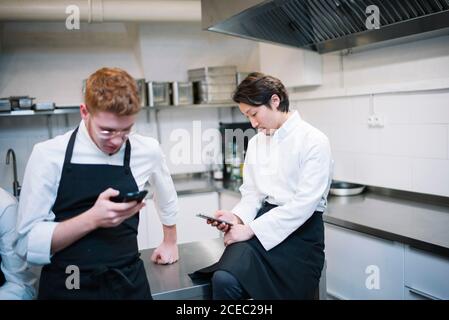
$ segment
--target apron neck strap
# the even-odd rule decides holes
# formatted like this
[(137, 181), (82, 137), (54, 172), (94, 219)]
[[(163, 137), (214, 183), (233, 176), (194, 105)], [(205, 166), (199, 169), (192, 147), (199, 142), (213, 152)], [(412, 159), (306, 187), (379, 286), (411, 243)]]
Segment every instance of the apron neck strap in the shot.
[[(79, 127), (77, 127), (73, 132), (71, 136), (66, 150), (64, 162), (64, 165), (70, 165), (71, 160), (73, 153), (74, 146), (76, 137)], [(124, 167), (126, 168), (130, 168), (131, 145), (128, 138), (126, 141), (125, 153), (124, 158)]]
[(124, 167), (126, 168), (130, 168), (130, 163), (131, 145), (129, 139), (127, 139), (126, 142), (125, 152), (124, 159)]
[(74, 145), (76, 137), (79, 127), (77, 127), (73, 132), (71, 136), (66, 150), (64, 162), (64, 165), (69, 165), (72, 157)]

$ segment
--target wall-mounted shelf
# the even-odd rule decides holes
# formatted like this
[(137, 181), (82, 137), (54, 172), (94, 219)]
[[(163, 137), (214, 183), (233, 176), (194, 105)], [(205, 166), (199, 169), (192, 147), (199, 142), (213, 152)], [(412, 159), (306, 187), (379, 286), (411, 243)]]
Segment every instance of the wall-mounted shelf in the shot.
[[(57, 107), (53, 110), (44, 111), (24, 110), (15, 110), (8, 112), (0, 112), (0, 117), (9, 117), (32, 116), (46, 116), (47, 120), (47, 125), (49, 138), (53, 138), (53, 127), (51, 119), (53, 115), (65, 115), (66, 126), (69, 126), (68, 114), (80, 114), (79, 106), (65, 106), (63, 107)], [(147, 121), (150, 122), (150, 117), (151, 111), (155, 111), (154, 114), (157, 132), (157, 137), (160, 142), (161, 135), (160, 130), (158, 122), (158, 115), (159, 111), (170, 110), (172, 111), (177, 110), (190, 110), (194, 109), (217, 108), (230, 108), (237, 107), (237, 104), (230, 102), (229, 103), (219, 104), (203, 104), (181, 105), (176, 106), (172, 105), (168, 106), (143, 107), (141, 111), (146, 111), (147, 117)]]
[(228, 103), (206, 104), (199, 104), (183, 105), (157, 106), (153, 107), (149, 107), (150, 109), (163, 110), (175, 110), (194, 109), (215, 108), (226, 108), (237, 107), (237, 104), (231, 101)]
[[(60, 107), (53, 110), (44, 111), (24, 110), (16, 110), (8, 112), (0, 112), (0, 117), (30, 116), (54, 115), (58, 115), (79, 113), (79, 106), (69, 106), (65, 107)], [(147, 107), (143, 107), (142, 110), (158, 110), (156, 111), (165, 110), (179, 110), (192, 109), (215, 108), (225, 108), (238, 107), (235, 103), (231, 102), (226, 104), (204, 104), (182, 105), (178, 105)]]
[(8, 112), (0, 112), (0, 117), (4, 117), (25, 116), (32, 116), (51, 115), (70, 114), (75, 113), (79, 113), (79, 106), (77, 107), (66, 107), (53, 110), (45, 111), (23, 110), (16, 110)]

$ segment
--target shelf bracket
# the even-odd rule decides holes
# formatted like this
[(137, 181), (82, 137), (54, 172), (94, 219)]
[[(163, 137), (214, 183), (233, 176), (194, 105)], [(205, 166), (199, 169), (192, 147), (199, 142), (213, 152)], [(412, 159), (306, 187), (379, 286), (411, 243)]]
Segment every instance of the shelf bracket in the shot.
[(47, 115), (46, 120), (47, 118), (47, 126), (49, 139), (53, 138), (53, 131), (51, 117), (52, 119), (51, 115)]

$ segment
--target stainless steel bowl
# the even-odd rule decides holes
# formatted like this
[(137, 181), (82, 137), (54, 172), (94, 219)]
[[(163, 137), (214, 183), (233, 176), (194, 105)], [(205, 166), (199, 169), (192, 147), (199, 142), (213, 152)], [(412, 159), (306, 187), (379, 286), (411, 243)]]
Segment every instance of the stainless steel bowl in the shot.
[(358, 184), (351, 183), (338, 181), (334, 181), (331, 185), (330, 190), (330, 194), (338, 196), (349, 196), (361, 194), (364, 190), (366, 186)]

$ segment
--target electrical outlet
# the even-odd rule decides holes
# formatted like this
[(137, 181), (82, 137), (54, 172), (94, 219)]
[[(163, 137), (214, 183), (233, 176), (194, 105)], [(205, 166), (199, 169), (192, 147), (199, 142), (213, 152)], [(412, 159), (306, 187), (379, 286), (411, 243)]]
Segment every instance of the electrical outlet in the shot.
[(380, 128), (384, 127), (384, 120), (383, 116), (375, 115), (377, 114), (373, 114), (369, 116), (367, 121), (368, 127), (373, 128)]
[(376, 127), (381, 128), (385, 127), (384, 126), (384, 118), (385, 117), (376, 115), (375, 117), (376, 117), (375, 121), (376, 125)]
[(372, 115), (371, 114), (368, 118), (367, 123), (369, 128), (374, 128), (375, 126), (374, 116)]

